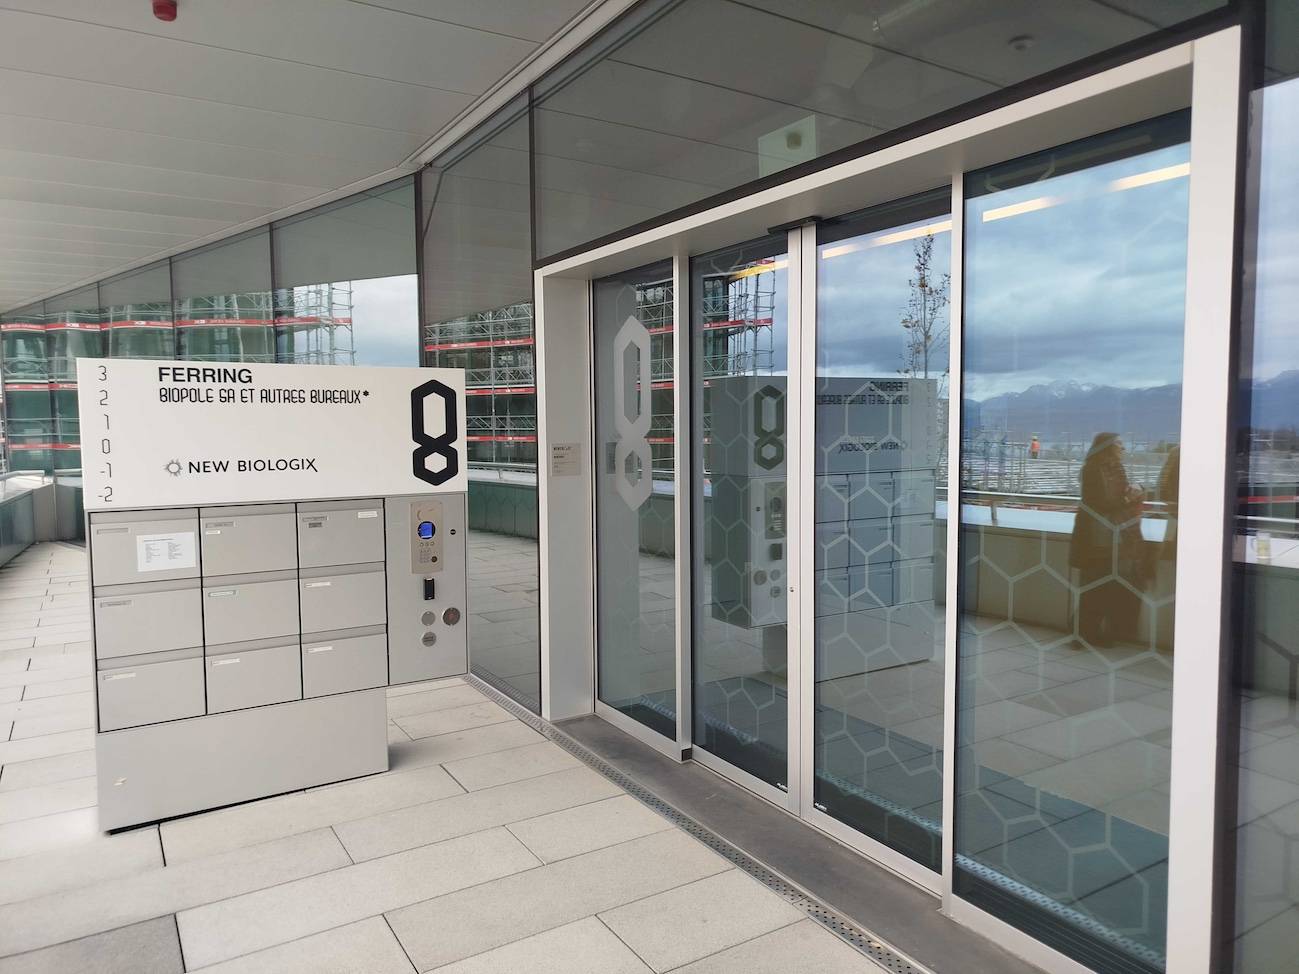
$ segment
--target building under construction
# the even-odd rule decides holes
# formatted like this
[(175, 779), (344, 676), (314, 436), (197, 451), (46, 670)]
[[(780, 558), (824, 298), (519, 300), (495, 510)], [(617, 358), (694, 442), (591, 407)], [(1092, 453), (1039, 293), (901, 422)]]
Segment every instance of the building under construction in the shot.
[(264, 292), (210, 295), (180, 300), (48, 311), (40, 304), (0, 318), (0, 375), (3, 381), (4, 451), (9, 469), (73, 473), (81, 468), (76, 372), (77, 358), (175, 359), (212, 362), (282, 362), (302, 364), (356, 364), (352, 326), (352, 289), (350, 283), (307, 285)]

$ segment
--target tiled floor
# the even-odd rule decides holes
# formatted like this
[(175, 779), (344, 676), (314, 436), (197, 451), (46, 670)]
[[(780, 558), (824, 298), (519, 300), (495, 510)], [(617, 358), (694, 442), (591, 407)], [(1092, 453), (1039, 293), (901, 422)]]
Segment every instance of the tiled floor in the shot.
[(536, 710), (540, 692), (539, 611), (539, 574), (537, 540), (473, 530), (468, 538), (470, 635), (474, 671), (509, 689), (510, 693)]
[(98, 832), (95, 807), (90, 657), (83, 553), (70, 547), (41, 544), (0, 570), (0, 949), (0, 972), (242, 972), (576, 972), (865, 972), (880, 969), (772, 893), (458, 679), (394, 689), (390, 694), (390, 770), (386, 773), (105, 836)]

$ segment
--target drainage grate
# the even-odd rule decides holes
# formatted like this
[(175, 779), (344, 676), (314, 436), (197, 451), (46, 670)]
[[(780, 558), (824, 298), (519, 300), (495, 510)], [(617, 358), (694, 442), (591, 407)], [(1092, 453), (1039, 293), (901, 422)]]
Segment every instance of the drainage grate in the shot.
[(520, 720), (620, 787), (790, 903), (805, 912), (809, 917), (892, 974), (932, 974), (928, 970), (768, 868), (758, 861), (662, 799), (625, 773), (607, 762), (558, 728), (534, 714), (498, 688), (471, 673), (466, 680)]

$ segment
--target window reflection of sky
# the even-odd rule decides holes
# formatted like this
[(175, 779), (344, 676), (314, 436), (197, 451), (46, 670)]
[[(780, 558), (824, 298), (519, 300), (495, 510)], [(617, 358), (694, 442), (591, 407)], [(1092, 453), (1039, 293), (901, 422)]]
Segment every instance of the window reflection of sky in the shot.
[[(942, 223), (931, 218), (823, 246), (817, 268), (818, 320), (817, 346), (818, 374), (825, 376), (897, 376), (904, 363), (908, 334), (902, 325), (913, 289), (908, 282), (916, 280), (916, 246), (922, 238), (901, 239), (883, 244), (879, 241)], [(942, 275), (950, 273), (950, 232), (936, 230), (930, 274), (932, 286), (937, 286)], [(947, 371), (947, 309), (942, 310), (934, 330), (944, 338), (931, 349), (931, 376), (940, 376)]]
[[(1262, 132), (1260, 174), (1257, 269), (1254, 341), (1254, 379), (1268, 380), (1286, 371), (1299, 370), (1299, 163), (1299, 79), (1265, 88), (1261, 104), (1265, 120)], [(1299, 404), (1294, 405), (1289, 422), (1299, 424)]]
[[(976, 401), (1068, 377), (1075, 382), (1124, 388), (1145, 388), (1180, 382), (1184, 309), (1188, 177), (1180, 175), (1148, 183), (1131, 178), (1188, 162), (1189, 146), (1182, 144), (970, 199), (967, 204), (965, 254), (965, 396)], [(986, 214), (1045, 197), (1051, 204), (985, 221)]]
[(413, 274), (352, 282), (353, 338), (357, 365), (380, 366), (415, 366), (419, 364), (418, 339), (417, 278)]

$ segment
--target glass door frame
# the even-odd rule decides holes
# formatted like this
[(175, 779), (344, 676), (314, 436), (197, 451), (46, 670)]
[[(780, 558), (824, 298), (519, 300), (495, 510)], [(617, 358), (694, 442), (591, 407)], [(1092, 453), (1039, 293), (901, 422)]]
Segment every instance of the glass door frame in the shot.
[[(692, 706), (690, 656), (681, 649), (691, 644), (691, 553), (693, 441), (683, 436), (681, 431), (691, 429), (690, 353), (681, 339), (680, 322), (690, 320), (688, 261), (678, 254), (670, 256), (672, 267), (674, 328), (672, 338), (674, 432), (677, 445), (673, 457), (674, 570), (676, 668), (675, 704), (676, 708), (676, 738), (668, 738), (600, 700), (600, 656), (598, 644), (598, 617), (593, 642), (593, 705), (594, 713), (636, 739), (675, 760), (684, 760), (691, 747)], [(590, 312), (590, 349), (595, 350), (595, 280), (591, 280), (588, 301)], [(596, 355), (589, 356), (589, 386), (592, 395), (591, 416), (595, 415), (594, 399), (597, 380)], [(599, 607), (599, 571), (592, 572), (592, 596), (595, 609)], [(592, 422), (591, 457), (597, 456), (597, 442)], [(592, 500), (598, 492), (592, 483)], [(592, 519), (598, 525), (593, 504)]]
[[(943, 874), (929, 868), (818, 808), (815, 801), (816, 680), (815, 557), (804, 557), (798, 574), (800, 591), (811, 594), (800, 600), (798, 626), (791, 628), (791, 648), (796, 643), (801, 688), (797, 750), (802, 759), (795, 812), (803, 820), (936, 897), (943, 894)], [(817, 377), (818, 307), (817, 299), (818, 231), (823, 221), (815, 221), (790, 232), (801, 236), (797, 249), (803, 259), (797, 270), (801, 298), (799, 348), (805, 389), (815, 391)], [(796, 536), (807, 539), (816, 538), (815, 485), (816, 473), (816, 409), (801, 410), (800, 444), (794, 474), (800, 496), (810, 499), (798, 511)], [(944, 740), (942, 786), (943, 807), (942, 860), (948, 861), (947, 836), (952, 835), (946, 815), (952, 804), (949, 782), (954, 780), (949, 764), (953, 751), (947, 719), (951, 710), (949, 689), (954, 686), (953, 628), (944, 634)], [(962, 243), (954, 221), (951, 236), (952, 296), (950, 318), (959, 314), (959, 286), (955, 269), (960, 266)], [(949, 341), (949, 367), (955, 376), (959, 349), (955, 338)], [(955, 615), (953, 597), (949, 597), (944, 617), (948, 621)], [(949, 397), (955, 397), (958, 384), (949, 379)], [(953, 189), (953, 213), (959, 198)], [(960, 418), (954, 405), (949, 415)], [(794, 274), (791, 240), (791, 279)], [(960, 469), (949, 462), (949, 471)], [(955, 427), (956, 420), (949, 419), (949, 427)]]
[[(952, 196), (948, 480), (960, 471), (963, 184), (965, 172), (1189, 106), (1192, 116), (1182, 427), (1195, 433), (1183, 442), (1182, 464), (1196, 474), (1181, 481), (1171, 755), (1167, 971), (1209, 974), (1216, 956), (1215, 929), (1227, 904), (1215, 903), (1214, 865), (1228, 841), (1223, 838), (1219, 770), (1223, 763), (1224, 591), (1230, 543), (1227, 480), (1239, 223), (1237, 179), (1240, 164), (1242, 30), (1230, 27), (1048, 90), (983, 115), (537, 269), (540, 333), (553, 316), (555, 333), (571, 343), (583, 279), (589, 339), (592, 280), (669, 257), (674, 261), (677, 378), (691, 377), (690, 257), (760, 237), (772, 223), (789, 232), (790, 403), (801, 403), (815, 378), (815, 213), (831, 217), (951, 182)], [(790, 780), (784, 793), (695, 748), (691, 742), (691, 563), (700, 514), (689, 501), (693, 448), (677, 452), (678, 735), (674, 742), (622, 720), (594, 699), (595, 635), (575, 646), (568, 623), (543, 623), (543, 697), (550, 720), (596, 712), (667, 755), (697, 762), (735, 781), (937, 896), (946, 915), (1050, 972), (1085, 974), (1090, 969), (953, 894), (956, 754), (958, 612), (951, 603), (945, 617), (942, 871), (937, 875), (821, 813), (812, 804), (813, 603), (813, 558), (800, 557), (790, 609)], [(812, 525), (814, 410), (802, 407), (788, 425), (797, 471), (789, 479), (791, 534), (808, 540)], [(541, 446), (575, 438), (571, 392), (565, 392), (563, 424), (545, 402), (548, 384), (572, 386), (571, 362), (561, 359), (559, 342), (543, 334), (539, 381)], [(570, 544), (552, 540), (563, 528), (542, 512), (543, 614), (559, 577), (585, 576), (594, 598), (591, 564), (573, 565)], [(959, 515), (947, 520), (947, 592), (959, 593)], [(676, 423), (678, 444), (695, 443), (699, 426), (678, 380)], [(594, 508), (587, 538), (593, 559)], [(549, 560), (548, 545), (562, 553)]]
[[(803, 607), (810, 604), (804, 569), (811, 564), (796, 536), (787, 532), (788, 590), (786, 594), (787, 637), (786, 642), (787, 666), (786, 789), (781, 789), (692, 743), (691, 735), (685, 736), (691, 759), (795, 815), (800, 815), (803, 799), (803, 766), (809, 764), (803, 752), (802, 715), (808, 709), (801, 660)], [(805, 409), (803, 390), (809, 388), (801, 334), (806, 330), (809, 301), (802, 269), (806, 263), (805, 240), (800, 226), (786, 230), (787, 275), (787, 298), (786, 454), (788, 458), (786, 482), (786, 524), (803, 524), (804, 497), (810, 498), (798, 473), (807, 439), (806, 422), (813, 410)], [(678, 560), (694, 565), (694, 553), (704, 551), (703, 480), (691, 481), (691, 547)], [(703, 408), (698, 401), (690, 425), (678, 425), (679, 443), (688, 440), (692, 464), (702, 470)], [(693, 326), (693, 300), (687, 305), (687, 317), (679, 320), (687, 329), (688, 341), (679, 341), (680, 346), (689, 348), (688, 374), (693, 394), (695, 360), (702, 352), (702, 337)], [(693, 694), (693, 668), (687, 643), (682, 645), (682, 679)], [(676, 259), (678, 280), (693, 281), (690, 258), (681, 253)], [(688, 587), (685, 603), (694, 615), (695, 591)], [(815, 309), (815, 293), (810, 298), (813, 314)]]

